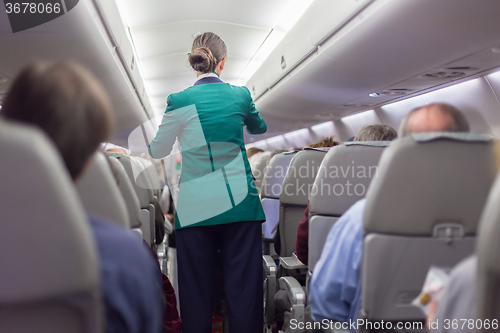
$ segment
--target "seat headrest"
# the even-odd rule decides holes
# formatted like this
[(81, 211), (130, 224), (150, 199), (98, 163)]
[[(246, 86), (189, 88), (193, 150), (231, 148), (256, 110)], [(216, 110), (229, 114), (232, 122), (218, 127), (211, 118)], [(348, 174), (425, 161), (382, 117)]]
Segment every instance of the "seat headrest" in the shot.
[(130, 220), (131, 228), (138, 228), (142, 225), (140, 213), (141, 209), (139, 201), (132, 184), (122, 164), (115, 158), (108, 156), (107, 158), (112, 168), (114, 175), (117, 180), (118, 187), (125, 202)]
[(0, 303), (5, 304), (52, 299), (95, 290), (98, 285), (97, 257), (93, 239), (86, 217), (68, 172), (55, 148), (44, 134), (33, 128), (0, 121), (0, 171), (0, 252), (1, 281), (0, 290)]
[(480, 220), (478, 231), (477, 247), (480, 266), (487, 267), (489, 272), (494, 272), (500, 276), (500, 263), (498, 259), (498, 254), (500, 250), (500, 242), (498, 241), (500, 236), (500, 173), (496, 178), (490, 192)]
[(264, 178), (262, 182), (261, 189), (261, 198), (268, 198), (279, 199), (281, 191), (282, 184), (290, 164), (290, 162), (295, 155), (296, 155), (297, 151), (288, 152), (277, 154), (271, 158), (268, 167), (265, 172)]
[(116, 181), (111, 170), (106, 156), (101, 152), (96, 152), (83, 174), (76, 182), (76, 187), (85, 209), (89, 212), (104, 218), (126, 229), (130, 229), (130, 220), (125, 202), (120, 192)]
[(322, 215), (338, 217), (344, 213), (357, 201), (364, 197), (370, 184), (372, 177), (376, 176), (378, 171), (378, 163), (385, 148), (389, 145), (390, 141), (362, 141), (358, 142), (350, 142), (334, 147), (328, 152), (323, 160), (310, 194), (310, 215)]
[(477, 282), (477, 319), (496, 319), (500, 314), (500, 308), (498, 305), (498, 299), (500, 291), (498, 287), (500, 284), (500, 264), (498, 258), (498, 254), (500, 251), (500, 241), (499, 243), (500, 231), (500, 173), (496, 178), (494, 185), (492, 187), (479, 224), (477, 242), (478, 271)]
[(291, 161), (282, 185), (282, 189), (280, 195), (280, 204), (297, 205), (307, 205), (309, 193), (311, 189), (322, 162), (328, 151), (327, 149), (313, 149), (309, 148), (301, 151), (296, 154)]
[(495, 160), (492, 141), (490, 136), (462, 133), (427, 133), (423, 134), (415, 134), (395, 140), (383, 153), (379, 165), (378, 176), (373, 179), (367, 194), (367, 201), (364, 216), (364, 233), (378, 233), (429, 236), (440, 232), (434, 227), (439, 224), (460, 224), (464, 235), (475, 235), (477, 224), (495, 174)]
[(141, 163), (132, 159), (129, 155), (112, 153), (107, 152), (108, 156), (114, 157), (118, 159), (123, 166), (131, 182), (135, 192), (139, 200), (141, 208), (148, 208), (149, 204), (153, 202), (154, 198), (152, 189), (147, 189), (147, 183), (144, 182), (144, 178), (147, 180), (144, 176), (140, 179), (141, 181), (139, 185), (134, 175), (134, 167), (136, 170), (143, 169), (143, 167)]
[[(140, 157), (134, 156), (131, 157), (142, 164), (142, 171), (139, 171), (144, 174), (139, 176), (142, 177), (146, 177), (151, 185), (153, 190), (161, 190), (164, 186), (161, 181), (157, 171), (156, 167), (152, 162)], [(139, 178), (138, 176), (138, 181), (140, 182)]]

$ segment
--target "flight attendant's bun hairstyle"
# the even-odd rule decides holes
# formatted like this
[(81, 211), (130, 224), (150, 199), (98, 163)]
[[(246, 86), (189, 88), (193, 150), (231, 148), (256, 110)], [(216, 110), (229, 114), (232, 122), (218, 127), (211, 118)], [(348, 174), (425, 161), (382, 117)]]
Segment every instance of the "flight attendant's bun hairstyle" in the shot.
[(193, 43), (191, 52), (188, 59), (190, 64), (195, 71), (203, 73), (209, 73), (214, 71), (219, 63), (227, 56), (227, 49), (223, 40), (217, 35), (211, 32), (206, 32), (196, 37)]

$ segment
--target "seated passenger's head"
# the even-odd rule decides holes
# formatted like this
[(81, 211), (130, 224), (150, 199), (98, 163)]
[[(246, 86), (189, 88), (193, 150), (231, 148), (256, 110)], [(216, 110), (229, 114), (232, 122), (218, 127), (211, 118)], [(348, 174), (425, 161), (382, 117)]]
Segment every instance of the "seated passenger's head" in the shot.
[(332, 147), (336, 146), (340, 144), (341, 143), (334, 140), (333, 141), (334, 136), (329, 136), (313, 144), (309, 145), (310, 148), (319, 148)]
[(128, 155), (128, 153), (125, 149), (117, 147), (112, 147), (114, 148), (109, 148), (105, 151), (109, 152), (113, 152), (120, 153), (126, 155)]
[(49, 64), (37, 63), (28, 66), (18, 75), (13, 84), (2, 107), (1, 112), (6, 118), (36, 125), (45, 131), (58, 148), (71, 175), (75, 179), (80, 175), (86, 163), (90, 157), (98, 148), (101, 142), (106, 141), (111, 131), (112, 123), (112, 112), (111, 105), (104, 89), (89, 72), (77, 64), (70, 62), (47, 63)]
[(406, 136), (412, 133), (437, 132), (469, 132), (469, 125), (467, 120), (461, 111), (451, 105), (443, 103), (434, 103), (426, 106), (419, 107), (414, 109), (407, 114), (402, 121), (399, 130), (399, 136), (402, 137)]
[(390, 141), (394, 140), (397, 136), (397, 132), (391, 127), (387, 125), (381, 124), (373, 124), (369, 125), (366, 125), (361, 128), (353, 140), (354, 141)]
[(261, 152), (263, 152), (265, 151), (261, 149), (256, 147), (251, 147), (246, 150), (247, 158), (249, 158), (254, 155)]

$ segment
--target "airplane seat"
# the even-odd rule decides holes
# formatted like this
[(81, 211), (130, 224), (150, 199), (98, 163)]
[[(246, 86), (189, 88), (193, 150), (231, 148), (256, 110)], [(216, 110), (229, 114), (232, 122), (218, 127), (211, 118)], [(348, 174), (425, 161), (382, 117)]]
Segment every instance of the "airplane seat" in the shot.
[(279, 219), (279, 197), (281, 192), (282, 184), (291, 161), (297, 152), (291, 152), (281, 153), (274, 156), (270, 161), (262, 181), (261, 192), (261, 201), (266, 218), (266, 221), (262, 224), (263, 238), (266, 250), (263, 252), (266, 254), (270, 254), (270, 245), (274, 240), (276, 234), (276, 230)]
[(347, 142), (332, 148), (326, 155), (321, 165), (320, 170), (316, 178), (310, 195), (309, 212), (308, 270), (312, 272), (321, 255), (322, 250), (328, 234), (334, 223), (357, 201), (364, 198), (373, 176), (377, 176), (378, 164), (382, 152), (389, 145), (390, 141), (360, 141), (358, 142)]
[[(131, 158), (131, 156), (119, 153), (107, 152), (108, 156), (116, 158), (121, 163), (125, 170), (137, 196), (138, 197), (141, 210), (140, 214), (141, 216), (141, 229), (144, 239), (150, 247), (154, 242), (154, 208), (153, 204), (154, 197), (152, 189), (147, 187), (147, 183), (139, 184), (134, 176), (134, 170), (143, 170), (143, 167), (141, 163)], [(143, 180), (147, 178), (140, 178)]]
[(159, 182), (159, 178), (156, 174), (156, 171), (153, 171), (154, 175), (149, 171), (153, 170), (149, 167), (153, 164), (152, 163), (140, 157), (136, 156), (131, 156), (131, 160), (133, 161), (132, 166), (134, 173), (135, 180), (139, 187), (143, 187), (152, 193), (152, 198), (150, 202), (149, 207), (150, 215), (149, 213), (150, 223), (150, 232), (151, 246), (154, 246), (156, 237), (155, 228), (155, 212), (154, 201), (159, 199), (159, 188), (161, 188)]
[[(476, 245), (477, 249), (478, 263), (477, 292), (477, 319), (482, 320), (482, 326), (477, 328), (477, 332), (486, 332), (491, 330), (495, 318), (497, 324), (500, 317), (500, 307), (498, 301), (500, 298), (500, 263), (498, 259), (498, 253), (500, 253), (500, 244), (498, 240), (500, 239), (500, 176), (497, 176), (494, 184), (491, 190), (480, 220)], [(489, 328), (484, 324), (489, 323)]]
[(92, 158), (91, 162), (84, 171), (83, 175), (77, 179), (76, 188), (86, 211), (104, 218), (115, 223), (121, 227), (128, 229), (130, 228), (130, 220), (125, 202), (119, 190), (108, 162), (105, 156), (102, 152), (96, 152)]
[[(280, 258), (278, 275), (290, 275), (291, 272), (302, 276), (306, 267), (297, 258), (295, 254), (295, 246), (298, 223), (303, 219), (304, 213), (308, 203), (308, 197), (322, 161), (326, 155), (330, 148), (307, 148), (295, 154), (292, 159), (282, 183), (279, 199), (279, 225), (281, 245)], [(289, 298), (292, 297), (292, 315), (302, 321), (304, 320), (305, 292), (302, 286), (295, 279), (290, 276), (284, 276), (279, 279), (280, 288), (285, 290)], [(267, 297), (273, 290), (265, 291), (264, 297)], [(275, 289), (271, 299), (274, 302)]]
[(291, 257), (295, 250), (296, 237), (298, 224), (303, 218), (308, 202), (308, 197), (322, 161), (326, 154), (330, 148), (305, 148), (304, 150), (297, 153), (291, 161), (283, 182), (279, 199), (280, 203), (280, 209), (279, 224), (281, 243), (281, 250), (280, 257)]
[(162, 182), (159, 176), (155, 165), (150, 161), (146, 159), (141, 157), (133, 156), (133, 158), (140, 162), (143, 165), (144, 169), (143, 173), (147, 178), (149, 182), (152, 186), (153, 193), (156, 198), (159, 199), (161, 195), (161, 191), (164, 187)]
[(139, 200), (136, 194), (132, 184), (123, 166), (116, 158), (112, 158), (106, 155), (105, 155), (110, 165), (119, 189), (125, 202), (127, 209), (132, 229), (136, 229), (140, 228), (141, 224), (140, 209), (140, 205)]
[(269, 151), (267, 151), (263, 153), (255, 164), (255, 170), (252, 170), (255, 180), (255, 185), (257, 189), (258, 192), (261, 193), (261, 188), (265, 173), (271, 158), (272, 153)]
[[(372, 179), (377, 174), (377, 167), (381, 154), (390, 142), (386, 141), (368, 141), (364, 142), (348, 142), (331, 148), (324, 158), (314, 182), (309, 199), (308, 270), (307, 281), (308, 281), (316, 263), (319, 259), (325, 242), (329, 232), (334, 223), (356, 202), (364, 197)], [(291, 306), (289, 319), (299, 323), (305, 320), (304, 312), (306, 308), (307, 288), (305, 294), (302, 288), (297, 288), (298, 282), (292, 277), (282, 277), (279, 282), (282, 289), (286, 290)]]
[(102, 306), (100, 298), (97, 252), (87, 218), (66, 168), (60, 156), (46, 136), (35, 128), (0, 121), (0, 142), (1, 166), (0, 187), (1, 191), (0, 206), (1, 225), (0, 229), (0, 264), (2, 268), (0, 291), (0, 332), (78, 333), (102, 332)]
[(373, 179), (367, 194), (363, 225), (363, 242), (361, 274), (362, 289), (360, 318), (376, 321), (425, 321), (422, 311), (411, 304), (422, 288), (427, 272), (432, 265), (451, 268), (474, 251), (475, 238), (477, 225), (495, 175), (493, 144), (490, 136), (478, 134), (460, 133), (426, 133), (412, 135), (395, 140), (383, 153), (379, 165), (378, 176)]
[(292, 152), (287, 152), (278, 154), (271, 158), (263, 179), (261, 187), (261, 202), (267, 220), (262, 224), (263, 244), (264, 299), (264, 315), (265, 321), (264, 325), (266, 331), (271, 331), (271, 325), (274, 320), (275, 311), (274, 302), (274, 296), (276, 292), (277, 284), (276, 278), (277, 272), (277, 266), (271, 254), (271, 245), (274, 241), (279, 218), (279, 196), (281, 192), (281, 187), (292, 158), (296, 155), (296, 151)]

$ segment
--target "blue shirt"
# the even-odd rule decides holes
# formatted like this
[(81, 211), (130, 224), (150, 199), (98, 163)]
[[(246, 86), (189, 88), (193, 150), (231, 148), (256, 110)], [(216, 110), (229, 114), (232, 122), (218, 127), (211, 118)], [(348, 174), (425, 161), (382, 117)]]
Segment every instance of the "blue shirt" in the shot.
[(161, 285), (162, 281), (159, 269), (151, 255), (139, 240), (127, 231), (109, 222), (102, 221), (90, 215), (89, 222), (97, 245), (102, 296), (104, 300), (106, 329), (106, 333), (156, 333), (161, 332), (163, 305)]
[(360, 271), (362, 248), (363, 216), (366, 199), (362, 199), (357, 202), (334, 224), (329, 233), (320, 258), (316, 265), (311, 278), (309, 300), (314, 321), (321, 321), (325, 319), (347, 322), (356, 320), (360, 309), (361, 288)]

